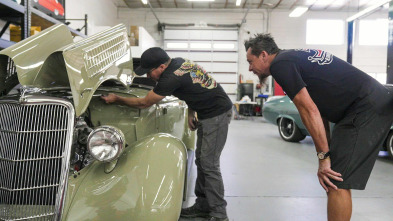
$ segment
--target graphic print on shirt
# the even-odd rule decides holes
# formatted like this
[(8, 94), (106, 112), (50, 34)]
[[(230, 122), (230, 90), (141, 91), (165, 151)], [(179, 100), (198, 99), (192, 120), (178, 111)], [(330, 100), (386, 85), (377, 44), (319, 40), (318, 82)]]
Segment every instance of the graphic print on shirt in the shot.
[(208, 89), (212, 89), (217, 87), (217, 82), (200, 66), (196, 64), (189, 60), (185, 60), (185, 61), (180, 67), (180, 68), (175, 71), (174, 74), (178, 76), (181, 76), (187, 73), (190, 73), (190, 75), (194, 84), (198, 83), (203, 87)]
[(333, 56), (331, 53), (323, 51), (324, 50), (306, 49), (298, 49), (298, 51), (304, 51), (310, 53), (314, 52), (314, 55), (308, 57), (308, 61), (309, 60), (312, 62), (318, 62), (319, 66), (320, 65), (330, 64), (333, 60)]

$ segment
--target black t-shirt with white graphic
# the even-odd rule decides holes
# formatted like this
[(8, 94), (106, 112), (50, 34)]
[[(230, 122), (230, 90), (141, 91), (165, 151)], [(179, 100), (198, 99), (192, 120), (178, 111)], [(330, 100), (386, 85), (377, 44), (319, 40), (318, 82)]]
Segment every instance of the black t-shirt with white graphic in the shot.
[(153, 90), (157, 95), (166, 96), (173, 95), (186, 102), (189, 107), (198, 113), (198, 119), (205, 119), (217, 116), (231, 109), (232, 103), (222, 87), (200, 66), (188, 60), (181, 58), (173, 58), (169, 65), (160, 77), (157, 84)]
[(389, 101), (380, 96), (388, 93), (387, 89), (373, 78), (357, 68), (325, 51), (310, 49), (302, 49), (300, 50), (281, 50), (274, 59), (270, 67), (270, 71), (273, 77), (292, 100), (303, 87), (306, 87), (310, 95), (323, 117), (332, 122), (336, 123), (343, 118), (350, 107), (357, 101), (363, 98), (367, 98), (372, 105), (377, 111)]

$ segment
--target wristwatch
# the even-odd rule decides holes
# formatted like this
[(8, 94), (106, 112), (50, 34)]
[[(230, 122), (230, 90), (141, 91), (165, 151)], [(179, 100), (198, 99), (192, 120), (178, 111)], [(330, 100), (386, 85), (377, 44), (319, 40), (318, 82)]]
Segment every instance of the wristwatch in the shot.
[(330, 152), (319, 152), (318, 151), (317, 156), (319, 160), (323, 160), (329, 157), (330, 156)]

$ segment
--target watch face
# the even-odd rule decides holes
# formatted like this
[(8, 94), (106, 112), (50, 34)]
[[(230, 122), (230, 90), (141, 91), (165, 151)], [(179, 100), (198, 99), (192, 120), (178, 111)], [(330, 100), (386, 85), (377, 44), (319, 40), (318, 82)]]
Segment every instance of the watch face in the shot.
[(323, 152), (319, 152), (321, 153), (318, 153), (318, 158), (320, 159), (324, 159), (325, 154)]

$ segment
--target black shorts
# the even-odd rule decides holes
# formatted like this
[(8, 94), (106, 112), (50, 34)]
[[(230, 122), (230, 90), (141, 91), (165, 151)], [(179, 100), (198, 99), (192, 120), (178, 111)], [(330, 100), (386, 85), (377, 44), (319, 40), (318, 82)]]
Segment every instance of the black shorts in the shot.
[(367, 183), (379, 152), (387, 136), (393, 121), (393, 111), (382, 111), (385, 113), (377, 113), (374, 106), (368, 102), (363, 102), (354, 108), (340, 121), (334, 127), (330, 147), (331, 166), (332, 170), (341, 173), (343, 180), (342, 182), (331, 180), (338, 188), (345, 189), (356, 189), (361, 190), (365, 189)]

